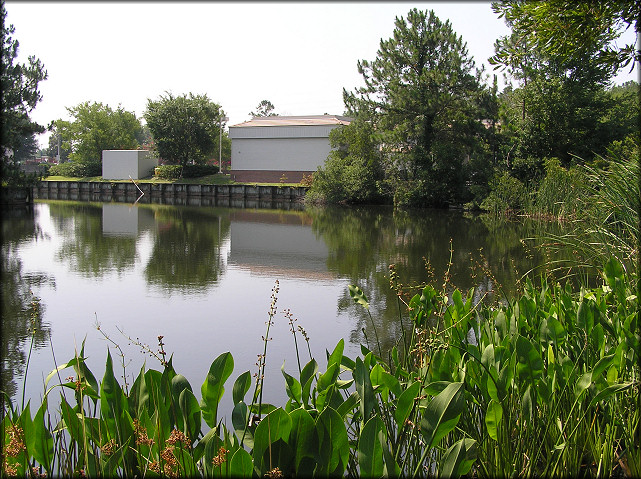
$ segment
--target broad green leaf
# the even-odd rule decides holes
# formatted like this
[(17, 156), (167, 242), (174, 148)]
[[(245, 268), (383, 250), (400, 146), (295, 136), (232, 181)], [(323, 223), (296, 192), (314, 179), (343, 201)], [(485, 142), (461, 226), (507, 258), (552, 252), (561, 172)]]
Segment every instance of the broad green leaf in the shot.
[(315, 423), (310, 413), (301, 407), (289, 413), (292, 424), (290, 435), (288, 442), (292, 448), (294, 455), (294, 465), (296, 475), (304, 475), (309, 473), (312, 469), (318, 449), (318, 438)]
[(201, 406), (203, 418), (208, 425), (212, 428), (216, 426), (218, 406), (224, 392), (224, 384), (233, 371), (234, 363), (231, 353), (225, 352), (216, 358), (211, 365), (206, 379), (201, 388), (202, 397)]
[(624, 289), (625, 291), (624, 280), (624, 273), (622, 265), (613, 257), (611, 257), (604, 266), (603, 275), (609, 286), (619, 296), (625, 298)]
[(395, 419), (399, 428), (403, 428), (406, 420), (409, 418), (416, 398), (420, 390), (421, 381), (416, 381), (409, 385), (397, 399), (397, 406), (395, 412)]
[(632, 387), (633, 383), (629, 382), (629, 383), (614, 384), (605, 388), (595, 395), (590, 402), (589, 407), (591, 407), (601, 401), (605, 401), (614, 395), (618, 393), (626, 390)]
[(171, 379), (172, 400), (175, 422), (176, 428), (181, 431), (186, 432), (182, 410), (179, 406), (179, 402), (181, 394), (184, 390), (192, 391), (191, 386), (186, 378), (183, 375), (177, 374)]
[(464, 388), (464, 383), (451, 383), (428, 404), (423, 418), (420, 425), (421, 430), (426, 442), (424, 447), (429, 449), (439, 443), (442, 438), (454, 429), (465, 407)]
[(241, 447), (234, 452), (230, 462), (230, 473), (231, 477), (251, 478), (253, 474), (253, 464), (251, 456), (248, 452)]
[[(401, 389), (399, 381), (393, 376), (384, 370), (380, 364), (376, 364), (372, 369), (370, 373), (370, 380), (373, 387), (379, 386), (383, 387), (384, 392), (386, 390), (391, 391), (397, 398), (401, 393)], [(387, 396), (385, 394), (385, 399)]]
[(356, 365), (353, 374), (356, 390), (359, 396), (360, 400), (359, 408), (362, 422), (366, 422), (374, 412), (376, 404), (376, 400), (370, 379), (370, 376), (362, 360), (358, 356), (356, 359)]
[(447, 450), (441, 459), (438, 470), (438, 476), (448, 478), (464, 476), (469, 473), (477, 457), (477, 445), (475, 440), (467, 438), (459, 440)]
[(347, 464), (349, 453), (349, 447), (347, 431), (342, 417), (331, 407), (327, 407), (321, 412), (316, 421), (316, 428), (319, 438), (319, 461), (314, 475), (320, 476), (335, 475), (342, 476)]
[(240, 401), (234, 405), (232, 412), (232, 422), (236, 435), (243, 444), (249, 448), (253, 448), (253, 433), (248, 429), (249, 415), (249, 407), (242, 401)]
[(362, 477), (382, 477), (384, 465), (383, 452), (383, 447), (379, 439), (379, 433), (383, 432), (384, 426), (382, 420), (377, 416), (372, 416), (365, 424), (361, 431), (358, 441), (358, 446), (357, 453), (358, 457), (359, 473)]
[(327, 371), (321, 375), (318, 379), (317, 386), (318, 391), (322, 391), (335, 384), (336, 381), (340, 372), (340, 368), (339, 364), (335, 363), (327, 367)]
[(61, 393), (60, 411), (61, 411), (62, 418), (72, 439), (81, 444), (84, 442), (84, 430), (74, 410), (68, 403)]
[(502, 419), (503, 411), (501, 404), (493, 399), (489, 402), (485, 417), (485, 422), (489, 437), (498, 442), (498, 429)]
[(580, 377), (576, 383), (574, 389), (575, 398), (579, 398), (585, 390), (589, 388), (592, 382), (592, 372), (587, 372)]
[(307, 406), (309, 401), (311, 387), (315, 376), (318, 370), (318, 366), (315, 360), (311, 359), (305, 366), (302, 371), (300, 376), (301, 392), (302, 399), (305, 406)]
[(349, 293), (352, 298), (357, 304), (361, 304), (364, 308), (369, 309), (369, 304), (367, 299), (363, 291), (357, 286), (353, 285), (348, 285)]
[(249, 370), (238, 376), (238, 377), (234, 383), (233, 390), (233, 400), (234, 404), (237, 404), (244, 399), (245, 396), (251, 386), (251, 375)]
[(541, 357), (531, 342), (526, 338), (520, 335), (518, 335), (516, 343), (516, 350), (518, 362), (517, 365), (517, 373), (520, 379), (528, 379), (530, 384), (532, 384), (542, 376), (543, 370), (543, 362)]
[(281, 408), (278, 408), (268, 414), (261, 420), (256, 429), (254, 436), (254, 441), (253, 456), (255, 469), (259, 471), (266, 471), (264, 461), (265, 452), (279, 440), (286, 443), (289, 439), (292, 427), (292, 421), (288, 413)]
[(115, 439), (119, 444), (123, 438), (120, 437), (119, 431), (121, 428), (121, 418), (126, 405), (122, 403), (126, 400), (120, 386), (116, 380), (113, 371), (112, 359), (108, 349), (105, 371), (101, 386), (100, 399), (100, 404), (101, 414), (106, 423), (110, 439)]
[(611, 366), (615, 358), (615, 354), (611, 354), (603, 357), (596, 364), (592, 372), (592, 378), (600, 376), (605, 370)]
[(53, 438), (49, 430), (45, 424), (45, 413), (47, 410), (47, 402), (46, 397), (37, 412), (33, 422), (33, 429), (35, 441), (32, 447), (30, 447), (30, 451), (37, 462), (45, 467), (49, 476), (51, 475), (51, 460), (53, 457)]
[(342, 337), (338, 342), (334, 349), (332, 353), (328, 358), (328, 369), (332, 364), (336, 364), (340, 365), (343, 356), (344, 346), (344, 340)]
[(302, 403), (302, 389), (300, 383), (294, 377), (290, 375), (285, 372), (285, 361), (280, 369), (285, 379), (286, 385), (286, 392), (289, 398), (295, 401), (297, 405)]
[(352, 394), (337, 407), (336, 410), (344, 419), (347, 415), (352, 412), (354, 408), (358, 406), (360, 402), (360, 397), (356, 391), (353, 391)]
[(179, 404), (184, 420), (184, 424), (183, 431), (193, 443), (197, 438), (201, 429), (201, 410), (198, 402), (190, 388), (185, 388), (181, 393), (179, 399)]

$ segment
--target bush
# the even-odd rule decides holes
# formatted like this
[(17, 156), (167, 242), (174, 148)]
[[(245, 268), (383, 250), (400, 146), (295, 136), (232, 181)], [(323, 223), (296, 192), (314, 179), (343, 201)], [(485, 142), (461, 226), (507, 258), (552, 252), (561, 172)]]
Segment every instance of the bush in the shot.
[(506, 172), (501, 176), (496, 176), (490, 183), (491, 192), (488, 197), (484, 199), (480, 206), (484, 210), (498, 214), (507, 214), (523, 210), (526, 205), (528, 196), (527, 189), (523, 183)]
[(163, 165), (155, 168), (155, 175), (159, 178), (169, 180), (176, 179), (181, 177), (182, 169), (181, 165)]
[(313, 202), (344, 203), (380, 203), (380, 195), (377, 188), (376, 173), (363, 157), (355, 156), (344, 156), (336, 151), (332, 151), (329, 156), (324, 166), (319, 168), (315, 174), (311, 188), (308, 193), (307, 201)]
[(206, 176), (218, 173), (219, 171), (218, 166), (207, 164), (197, 164), (193, 165), (185, 165), (183, 169), (183, 178), (194, 178)]
[(100, 162), (81, 162), (69, 161), (61, 164), (51, 166), (49, 170), (49, 175), (52, 176), (78, 177), (81, 178), (83, 177), (102, 176), (102, 167)]
[(182, 167), (179, 165), (164, 165), (157, 167), (155, 175), (160, 178), (169, 180), (183, 178), (197, 178), (218, 173), (219, 169), (218, 166), (212, 165), (186, 165)]
[(534, 207), (536, 213), (551, 215), (558, 217), (565, 217), (575, 215), (579, 206), (579, 201), (586, 188), (586, 177), (576, 168), (564, 169), (557, 158), (545, 160), (546, 175), (543, 179), (537, 192)]

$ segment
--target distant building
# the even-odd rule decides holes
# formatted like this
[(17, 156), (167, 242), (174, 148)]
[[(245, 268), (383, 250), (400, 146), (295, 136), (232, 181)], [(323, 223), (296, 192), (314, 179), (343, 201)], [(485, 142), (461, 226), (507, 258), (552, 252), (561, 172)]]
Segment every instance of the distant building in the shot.
[(235, 181), (248, 182), (278, 182), (282, 179), (286, 182), (299, 182), (305, 175), (309, 175), (323, 165), (330, 152), (329, 134), (331, 130), (342, 125), (348, 125), (353, 119), (336, 115), (313, 115), (311, 116), (280, 116), (254, 117), (249, 121), (228, 127), (231, 141), (231, 176)]
[(125, 180), (129, 178), (134, 179), (140, 179), (153, 175), (155, 167), (158, 166), (158, 160), (149, 156), (149, 150), (102, 150), (102, 179)]

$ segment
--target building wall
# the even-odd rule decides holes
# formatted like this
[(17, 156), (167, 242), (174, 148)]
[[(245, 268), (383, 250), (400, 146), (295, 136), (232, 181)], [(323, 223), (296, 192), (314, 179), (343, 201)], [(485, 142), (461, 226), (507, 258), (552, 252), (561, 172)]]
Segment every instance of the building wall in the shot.
[(322, 138), (315, 137), (311, 138), (301, 137), (297, 138), (232, 138), (232, 160), (231, 165), (233, 171), (248, 170), (272, 170), (295, 171), (315, 171), (319, 166), (323, 165), (331, 149), (328, 137)]
[(155, 167), (158, 165), (158, 160), (149, 157), (149, 150), (103, 150), (102, 167), (102, 175), (103, 179), (109, 179), (120, 180), (132, 178), (133, 179), (139, 179), (152, 175)]

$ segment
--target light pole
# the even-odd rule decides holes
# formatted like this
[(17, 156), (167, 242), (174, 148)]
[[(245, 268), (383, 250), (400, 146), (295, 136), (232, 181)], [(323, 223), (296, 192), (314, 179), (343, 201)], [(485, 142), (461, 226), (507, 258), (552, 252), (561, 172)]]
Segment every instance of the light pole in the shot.
[(219, 146), (219, 165), (220, 173), (223, 174), (222, 159), (222, 136), (223, 122), (227, 122), (229, 119), (228, 117), (223, 115), (220, 120), (220, 126), (219, 133), (220, 131)]

